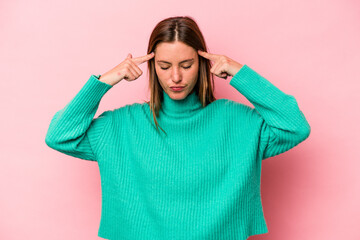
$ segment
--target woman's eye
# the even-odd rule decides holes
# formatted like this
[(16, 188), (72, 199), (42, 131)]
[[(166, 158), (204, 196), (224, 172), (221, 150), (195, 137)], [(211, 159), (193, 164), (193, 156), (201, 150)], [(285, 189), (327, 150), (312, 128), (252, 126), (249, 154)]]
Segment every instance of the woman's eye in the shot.
[[(163, 67), (159, 67), (163, 70), (165, 70), (169, 69), (169, 67), (165, 68)], [(192, 65), (186, 67), (182, 67), (185, 69), (189, 69)]]

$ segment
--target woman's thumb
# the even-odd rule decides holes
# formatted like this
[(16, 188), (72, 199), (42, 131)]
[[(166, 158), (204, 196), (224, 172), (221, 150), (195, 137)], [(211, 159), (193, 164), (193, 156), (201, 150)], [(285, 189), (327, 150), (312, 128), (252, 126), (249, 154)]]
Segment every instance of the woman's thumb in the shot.
[(127, 56), (127, 58), (130, 58), (131, 60), (132, 56), (130, 52)]

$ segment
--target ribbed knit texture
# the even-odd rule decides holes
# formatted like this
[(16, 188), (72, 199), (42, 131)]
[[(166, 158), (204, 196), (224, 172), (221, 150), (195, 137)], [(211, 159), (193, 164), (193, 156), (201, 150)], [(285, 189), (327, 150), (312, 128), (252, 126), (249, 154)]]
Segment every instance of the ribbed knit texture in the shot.
[(157, 123), (167, 132), (167, 137), (161, 130), (157, 131), (148, 103), (129, 104), (116, 109), (103, 112), (99, 117), (94, 119), (101, 98), (112, 86), (98, 80), (98, 76), (92, 75), (77, 95), (61, 110), (55, 114), (50, 124), (45, 141), (48, 146), (58, 151), (81, 159), (97, 161), (101, 177), (102, 205), (101, 219), (98, 234), (102, 238), (114, 240), (246, 240), (249, 236), (268, 232), (263, 212), (260, 191), (260, 181), (262, 160), (282, 153), (294, 147), (307, 138), (310, 133), (310, 127), (293, 96), (284, 93), (245, 64), (230, 81), (231, 85), (247, 98), (255, 108), (227, 99), (219, 99), (203, 108), (195, 91), (182, 100), (173, 100), (163, 90), (164, 98)]

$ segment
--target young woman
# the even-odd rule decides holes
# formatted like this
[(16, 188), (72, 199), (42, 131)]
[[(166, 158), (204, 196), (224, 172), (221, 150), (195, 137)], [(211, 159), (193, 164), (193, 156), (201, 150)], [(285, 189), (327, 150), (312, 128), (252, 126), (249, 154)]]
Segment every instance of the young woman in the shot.
[[(263, 213), (260, 192), (261, 165), (263, 160), (287, 151), (306, 139), (310, 133), (310, 127), (293, 96), (284, 93), (247, 65), (243, 65), (227, 56), (206, 52), (207, 48), (202, 33), (192, 17), (172, 17), (163, 20), (156, 25), (150, 37), (147, 55), (134, 58), (129, 54), (125, 60), (103, 75), (92, 75), (72, 101), (54, 115), (49, 127), (45, 141), (48, 146), (58, 151), (81, 159), (97, 161), (101, 177), (102, 201), (102, 213), (98, 235), (105, 239), (158, 240), (183, 239), (244, 240), (250, 236), (268, 232)], [(148, 62), (150, 97), (150, 102), (129, 104), (113, 110), (106, 111), (94, 119), (100, 101), (106, 92), (122, 80), (131, 81), (138, 79), (143, 73), (138, 66)], [(252, 103), (255, 108), (227, 99), (215, 99), (213, 92), (213, 75), (226, 79), (231, 76), (229, 84)]]

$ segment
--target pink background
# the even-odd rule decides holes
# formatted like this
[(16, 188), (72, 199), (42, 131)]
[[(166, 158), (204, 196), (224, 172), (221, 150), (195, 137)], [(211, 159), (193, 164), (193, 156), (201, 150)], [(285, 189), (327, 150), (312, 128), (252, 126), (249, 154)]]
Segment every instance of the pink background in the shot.
[[(360, 217), (360, 158), (356, 151), (360, 146), (359, 132), (360, 32), (360, 3), (354, 0), (270, 1), (201, 1), (185, 0), (173, 2), (169, 1), (18, 1), (0, 2), (0, 26), (1, 120), (0, 229), (0, 239), (100, 239), (97, 235), (100, 220), (101, 206), (100, 176), (97, 163), (70, 157), (49, 148), (45, 143), (45, 137), (51, 118), (72, 99), (92, 74), (103, 74), (124, 60), (129, 52), (135, 57), (145, 55), (150, 34), (156, 23), (165, 18), (177, 15), (188, 15), (194, 17), (205, 37), (210, 52), (227, 55), (240, 63), (248, 65), (286, 93), (295, 96), (301, 109), (312, 127), (310, 137), (304, 142), (287, 152), (264, 161), (261, 182), (264, 213), (269, 229), (269, 234), (254, 236), (249, 240), (360, 239), (359, 227)], [(145, 64), (140, 66), (144, 73), (139, 79), (133, 82), (122, 81), (105, 95), (95, 117), (105, 110), (148, 99), (146, 68)], [(249, 105), (250, 103), (229, 84), (229, 80), (215, 78), (215, 97), (232, 99)]]

